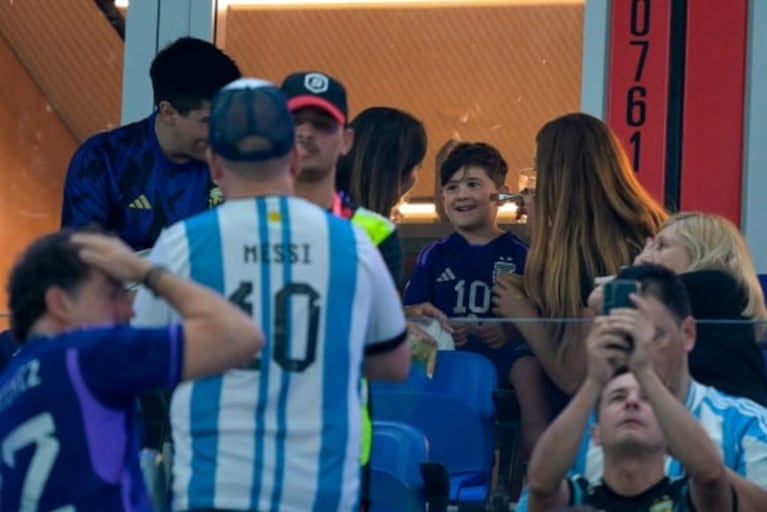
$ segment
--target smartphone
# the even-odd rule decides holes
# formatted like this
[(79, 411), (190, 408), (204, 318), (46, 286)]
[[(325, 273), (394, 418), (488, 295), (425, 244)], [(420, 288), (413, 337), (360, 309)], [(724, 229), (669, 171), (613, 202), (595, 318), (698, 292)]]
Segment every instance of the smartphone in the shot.
[(638, 292), (638, 285), (637, 281), (632, 280), (614, 279), (603, 284), (603, 313), (608, 314), (613, 308), (635, 308), (635, 306), (629, 297), (630, 294)]
[[(629, 294), (638, 292), (638, 282), (631, 280), (614, 279), (603, 284), (603, 313), (608, 315), (613, 308), (636, 308), (630, 299)], [(634, 350), (634, 340), (630, 337), (626, 337), (627, 346), (609, 345), (616, 348), (630, 352)]]

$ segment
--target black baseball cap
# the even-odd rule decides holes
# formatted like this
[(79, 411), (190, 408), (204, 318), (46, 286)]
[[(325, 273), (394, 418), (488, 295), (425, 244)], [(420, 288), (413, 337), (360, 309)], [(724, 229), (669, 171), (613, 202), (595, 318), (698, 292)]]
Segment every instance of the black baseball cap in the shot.
[(223, 87), (213, 99), (209, 121), (209, 143), (213, 152), (231, 161), (262, 161), (285, 156), (291, 151), (294, 145), (294, 129), (292, 115), (289, 111), (285, 96), (275, 84), (261, 79), (253, 78), (241, 78)]
[(327, 112), (337, 121), (344, 126), (347, 122), (348, 114), (346, 91), (342, 83), (330, 76), (316, 71), (294, 73), (286, 77), (282, 84), (281, 88), (288, 101), (288, 107), (292, 112), (307, 107), (317, 107)]

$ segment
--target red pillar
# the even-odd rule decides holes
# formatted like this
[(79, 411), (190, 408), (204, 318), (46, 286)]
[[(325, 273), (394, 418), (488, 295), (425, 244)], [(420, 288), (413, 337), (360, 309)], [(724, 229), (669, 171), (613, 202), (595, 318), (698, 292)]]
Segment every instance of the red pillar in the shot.
[(681, 184), (681, 209), (686, 210), (701, 210), (721, 214), (739, 225), (741, 213), (745, 78), (748, 6), (748, 0), (695, 0), (687, 2), (686, 47), (684, 91)]
[(612, 4), (607, 97), (607, 122), (623, 143), (641, 182), (658, 201), (664, 202), (667, 149), (667, 117), (668, 109), (671, 0), (614, 0)]
[(745, 74), (746, 60), (748, 0), (613, 0), (610, 21), (611, 28), (607, 96), (607, 121), (623, 142), (645, 187), (671, 210), (701, 210), (721, 214), (739, 225), (741, 212)]

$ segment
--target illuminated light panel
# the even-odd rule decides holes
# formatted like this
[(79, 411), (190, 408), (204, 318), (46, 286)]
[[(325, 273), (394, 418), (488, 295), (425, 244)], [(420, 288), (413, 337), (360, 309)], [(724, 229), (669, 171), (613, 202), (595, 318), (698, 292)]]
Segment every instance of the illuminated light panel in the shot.
[(220, 7), (259, 7), (263, 6), (278, 7), (288, 7), (301, 6), (305, 7), (342, 6), (451, 6), (461, 6), (468, 7), (485, 5), (534, 6), (583, 4), (586, 0), (219, 0)]
[[(354, 6), (358, 7), (371, 6), (461, 6), (465, 7), (494, 5), (523, 6), (535, 6), (584, 4), (586, 0), (219, 0), (219, 9), (230, 7), (312, 7), (339, 6)], [(114, 0), (115, 7), (122, 9), (127, 9), (129, 5), (129, 0)]]
[(408, 203), (401, 203), (397, 208), (398, 212), (404, 217), (419, 216), (423, 216), (427, 217), (431, 216), (436, 217), (436, 208), (434, 202), (422, 203)]
[[(407, 220), (420, 219), (436, 219), (437, 217), (435, 204), (432, 202), (406, 202), (396, 206), (396, 211), (402, 218)], [(518, 207), (516, 203), (511, 202), (501, 205), (498, 209), (498, 214), (499, 218), (515, 217)]]

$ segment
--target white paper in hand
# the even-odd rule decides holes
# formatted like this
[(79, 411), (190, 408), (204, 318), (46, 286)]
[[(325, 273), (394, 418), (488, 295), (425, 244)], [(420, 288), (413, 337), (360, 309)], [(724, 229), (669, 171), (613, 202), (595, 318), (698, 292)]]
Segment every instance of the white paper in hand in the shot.
[(409, 320), (415, 322), (435, 340), (437, 341), (437, 350), (454, 350), (455, 348), (454, 341), (451, 333), (447, 331), (437, 319), (429, 317), (417, 317), (415, 318), (409, 318)]

